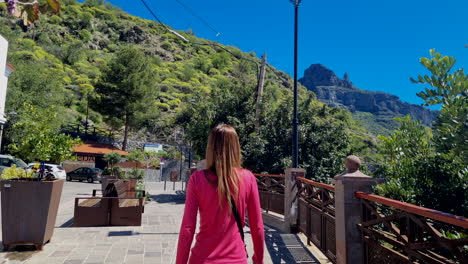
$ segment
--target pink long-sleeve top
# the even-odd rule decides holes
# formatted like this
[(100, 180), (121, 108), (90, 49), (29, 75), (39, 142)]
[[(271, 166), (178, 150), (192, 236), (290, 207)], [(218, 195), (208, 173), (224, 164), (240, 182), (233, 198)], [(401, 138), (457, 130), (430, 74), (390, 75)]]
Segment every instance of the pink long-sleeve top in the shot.
[[(219, 204), (217, 188), (212, 182), (216, 182), (217, 176), (209, 170), (194, 172), (190, 178), (187, 190), (184, 214), (179, 235), (176, 264), (197, 264), (201, 263), (208, 264), (243, 264), (247, 263), (246, 251), (233, 213), (229, 209), (227, 203), (221, 208)], [(242, 222), (242, 226), (245, 227), (245, 216), (247, 211), (254, 248), (253, 263), (258, 264), (263, 264), (264, 246), (264, 229), (257, 185), (255, 177), (250, 171), (243, 169), (237, 170), (242, 180), (239, 195), (239, 199), (236, 203)], [(200, 223), (199, 232), (196, 236), (196, 242), (190, 253), (190, 249), (195, 231), (197, 220), (197, 211), (200, 215)]]

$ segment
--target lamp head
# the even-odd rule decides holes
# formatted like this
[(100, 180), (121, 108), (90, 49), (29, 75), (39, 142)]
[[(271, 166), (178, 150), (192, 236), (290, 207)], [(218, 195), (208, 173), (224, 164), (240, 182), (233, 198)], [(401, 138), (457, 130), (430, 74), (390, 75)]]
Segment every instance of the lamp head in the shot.
[(300, 6), (298, 5), (300, 4), (302, 0), (290, 0), (290, 2), (296, 6)]

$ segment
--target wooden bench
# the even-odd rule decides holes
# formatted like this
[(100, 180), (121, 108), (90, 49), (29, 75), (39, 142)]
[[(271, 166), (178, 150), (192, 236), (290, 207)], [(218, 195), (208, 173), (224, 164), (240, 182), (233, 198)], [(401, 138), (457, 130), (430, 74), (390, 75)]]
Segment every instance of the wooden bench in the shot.
[(142, 213), (144, 212), (144, 197), (140, 198), (128, 197), (127, 187), (123, 181), (118, 181), (112, 184), (115, 188), (112, 192), (108, 191), (103, 193), (105, 197), (95, 197), (96, 194), (93, 190), (93, 197), (79, 197), (75, 198), (74, 223), (74, 227), (105, 226), (141, 226)]
[(104, 195), (107, 186), (118, 181), (118, 182), (122, 181), (125, 185), (126, 189), (126, 197), (130, 198), (134, 198), (137, 197), (137, 194), (141, 194), (141, 197), (145, 197), (145, 191), (143, 190), (136, 190), (137, 181), (133, 179), (125, 179), (121, 180), (113, 179), (107, 179), (105, 182), (103, 181), (101, 189), (93, 189), (93, 197), (96, 196), (97, 192), (99, 192)]

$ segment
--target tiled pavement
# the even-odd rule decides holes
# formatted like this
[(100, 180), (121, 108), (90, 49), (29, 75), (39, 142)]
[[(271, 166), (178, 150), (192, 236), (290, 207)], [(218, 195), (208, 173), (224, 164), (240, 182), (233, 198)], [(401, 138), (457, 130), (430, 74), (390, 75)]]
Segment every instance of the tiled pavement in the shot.
[[(184, 196), (182, 191), (172, 191), (172, 184), (168, 184), (168, 190), (164, 192), (162, 183), (155, 183), (147, 184), (147, 189), (153, 199), (145, 205), (145, 212), (143, 216), (143, 225), (139, 227), (109, 227), (75, 228), (71, 227), (73, 214), (74, 194), (82, 194), (90, 193), (97, 185), (84, 185), (80, 183), (66, 183), (60, 206), (55, 229), (51, 242), (45, 245), (42, 251), (28, 251), (28, 247), (12, 249), (21, 251), (0, 252), (0, 263), (56, 264), (127, 263), (149, 263), (156, 264), (160, 263), (167, 264), (175, 263), (175, 256), (179, 227), (182, 216), (184, 204)], [(296, 263), (295, 259), (308, 260), (300, 263), (320, 263), (304, 248), (295, 235), (282, 234), (272, 229), (266, 229), (266, 240), (265, 263)], [(253, 255), (250, 234), (246, 227), (246, 240), (249, 251), (249, 257)], [(180, 189), (180, 183), (176, 188)]]

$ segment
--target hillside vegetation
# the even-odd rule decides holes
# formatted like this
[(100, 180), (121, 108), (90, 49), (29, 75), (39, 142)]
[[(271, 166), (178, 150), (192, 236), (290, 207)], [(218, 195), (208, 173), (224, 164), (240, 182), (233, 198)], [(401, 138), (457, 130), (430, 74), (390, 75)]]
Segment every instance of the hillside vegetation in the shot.
[[(20, 114), (10, 116), (6, 131), (6, 145), (20, 140), (13, 126), (15, 122), (20, 122), (26, 105), (46, 109), (53, 108), (57, 116), (52, 122), (58, 132), (63, 125), (84, 123), (88, 112), (90, 120), (95, 126), (115, 132), (117, 137), (123, 137), (125, 127), (129, 128), (130, 138), (142, 141), (175, 142), (176, 137), (183, 136), (184, 143), (192, 146), (199, 158), (203, 157), (207, 134), (211, 128), (220, 123), (227, 123), (236, 127), (241, 136), (245, 165), (254, 170), (281, 173), (285, 167), (290, 166), (292, 93), (290, 77), (285, 73), (267, 68), (259, 130), (255, 132), (254, 125), (259, 65), (260, 61), (254, 53), (246, 53), (234, 47), (222, 45), (196, 37), (190, 32), (177, 32), (191, 42), (186, 42), (170, 32), (161, 24), (130, 15), (113, 6), (97, 0), (80, 3), (74, 0), (61, 1), (61, 12), (56, 15), (44, 15), (31, 26), (26, 28), (15, 18), (7, 14), (5, 3), (0, 3), (0, 33), (10, 41), (9, 62), (17, 68), (10, 77), (7, 101), (7, 113), (15, 112)], [(369, 149), (374, 143), (365, 130), (356, 125), (348, 111), (329, 107), (317, 101), (314, 94), (300, 86), (300, 160), (303, 167), (307, 168), (309, 177), (326, 180), (341, 171), (343, 158), (350, 153), (369, 155)], [(138, 75), (143, 63), (145, 74)], [(118, 107), (124, 104), (126, 108), (123, 112)]]

